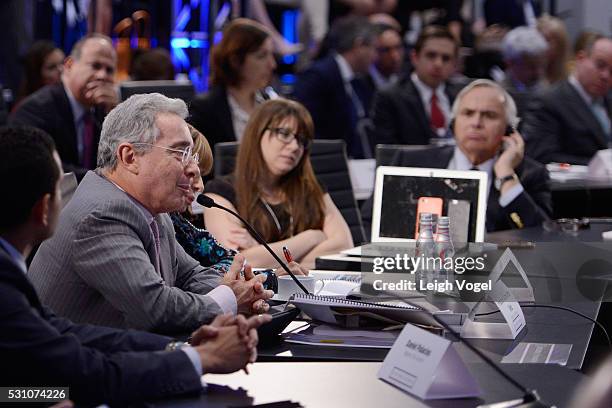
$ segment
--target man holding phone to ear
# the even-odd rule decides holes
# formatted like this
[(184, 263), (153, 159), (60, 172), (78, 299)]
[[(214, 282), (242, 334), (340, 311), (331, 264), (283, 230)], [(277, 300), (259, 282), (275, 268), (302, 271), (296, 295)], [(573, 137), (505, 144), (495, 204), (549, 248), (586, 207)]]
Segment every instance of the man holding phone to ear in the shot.
[[(529, 158), (524, 156), (524, 142), (520, 134), (514, 129), (518, 121), (516, 106), (510, 95), (497, 83), (483, 78), (469, 84), (460, 91), (452, 107), (453, 120), (450, 125), (457, 145), (412, 152), (405, 154), (393, 165), (417, 167), (444, 168), (455, 170), (477, 170), (487, 172), (490, 185), (487, 204), (486, 225), (487, 231), (492, 231), (540, 225), (552, 212), (552, 206), (548, 172), (542, 165)], [(362, 213), (371, 216), (371, 198), (362, 209)]]
[(65, 170), (74, 172), (79, 180), (84, 176), (87, 170), (95, 168), (98, 143), (103, 120), (107, 113), (117, 104), (119, 99), (114, 80), (117, 59), (110, 38), (100, 34), (93, 34), (83, 38), (76, 43), (63, 65), (62, 79), (60, 83), (44, 87), (30, 96), (19, 106), (10, 119), (11, 124), (30, 125), (46, 131), (54, 140)]

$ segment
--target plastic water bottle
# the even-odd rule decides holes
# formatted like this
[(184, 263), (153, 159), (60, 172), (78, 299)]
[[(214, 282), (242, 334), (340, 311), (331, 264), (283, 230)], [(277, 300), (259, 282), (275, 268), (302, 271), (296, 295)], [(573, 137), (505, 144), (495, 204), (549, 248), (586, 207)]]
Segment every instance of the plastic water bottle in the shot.
[(417, 283), (417, 291), (432, 281), (432, 276), (434, 272), (433, 261), (436, 256), (436, 249), (432, 229), (433, 223), (432, 218), (432, 214), (428, 213), (420, 213), (419, 226), (419, 233), (416, 243), (415, 258), (421, 258), (418, 270), (415, 271), (415, 279)]
[[(435, 238), (436, 254), (440, 258), (441, 266), (436, 272), (436, 279), (439, 283), (444, 284), (448, 282), (454, 286), (454, 277), (452, 269), (445, 268), (446, 260), (453, 257), (455, 253), (454, 247), (450, 233), (450, 218), (445, 216), (438, 219), (436, 240)], [(446, 292), (450, 292), (450, 288)]]

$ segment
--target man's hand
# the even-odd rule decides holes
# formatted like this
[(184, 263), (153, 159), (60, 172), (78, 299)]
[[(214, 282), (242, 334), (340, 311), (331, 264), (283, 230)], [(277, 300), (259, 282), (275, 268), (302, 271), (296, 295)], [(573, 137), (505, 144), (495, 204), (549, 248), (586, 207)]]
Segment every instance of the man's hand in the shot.
[(516, 131), (509, 136), (504, 136), (503, 140), (504, 144), (504, 149), (494, 166), (494, 170), (496, 178), (504, 177), (512, 174), (518, 165), (522, 162), (524, 155), (524, 151), (525, 145), (523, 139), (519, 133)]
[(91, 105), (98, 105), (103, 107), (106, 113), (108, 112), (118, 104), (119, 100), (119, 96), (113, 82), (98, 80), (89, 82), (86, 86), (84, 93), (87, 100), (91, 101)]
[[(236, 297), (239, 313), (264, 313), (269, 309), (269, 305), (265, 301), (274, 295), (273, 291), (264, 289), (263, 284), (266, 279), (266, 275), (254, 275), (251, 266), (245, 263), (245, 257), (238, 253), (234, 258), (229, 270), (224, 276), (221, 283), (229, 287), (234, 293)], [(244, 266), (243, 276), (240, 273)]]
[[(296, 262), (291, 262), (287, 264), (291, 272), (295, 275), (302, 275), (307, 276), (309, 273), (308, 269), (305, 268)], [(279, 276), (288, 275), (286, 271), (282, 268), (278, 268), (274, 271), (277, 276)]]
[(230, 317), (235, 319), (235, 325), (228, 326), (224, 326), (217, 328), (217, 336), (194, 348), (199, 353), (204, 373), (214, 373), (221, 374), (230, 373), (245, 368), (247, 364), (255, 361), (257, 356), (256, 351), (258, 340), (256, 329), (263, 324), (268, 322), (272, 319), (270, 315), (258, 315), (247, 319), (242, 316)]

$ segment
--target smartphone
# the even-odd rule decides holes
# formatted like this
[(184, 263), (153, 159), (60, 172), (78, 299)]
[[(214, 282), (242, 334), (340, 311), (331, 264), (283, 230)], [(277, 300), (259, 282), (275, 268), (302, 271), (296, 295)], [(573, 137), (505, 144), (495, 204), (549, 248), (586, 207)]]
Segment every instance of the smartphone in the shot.
[(434, 227), (433, 229), (435, 234), (435, 227), (437, 223), (437, 218), (442, 215), (443, 203), (442, 198), (436, 197), (419, 197), (417, 205), (417, 210), (415, 226), (415, 239), (418, 239), (419, 231), (419, 227), (420, 213), (431, 213)]
[(447, 204), (448, 214), (450, 221), (450, 226), (451, 238), (455, 245), (465, 245), (469, 239), (468, 232), (469, 234), (470, 202), (466, 200), (450, 199)]

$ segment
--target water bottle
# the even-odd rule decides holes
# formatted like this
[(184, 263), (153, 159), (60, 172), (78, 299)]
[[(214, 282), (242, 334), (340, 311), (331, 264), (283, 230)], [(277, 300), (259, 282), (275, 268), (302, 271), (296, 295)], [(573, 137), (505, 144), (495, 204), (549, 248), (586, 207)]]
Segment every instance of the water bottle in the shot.
[(437, 233), (435, 241), (435, 248), (436, 254), (439, 258), (442, 266), (437, 270), (436, 279), (442, 285), (437, 287), (446, 287), (445, 293), (452, 291), (450, 285), (454, 288), (454, 277), (452, 269), (446, 268), (449, 264), (446, 260), (453, 257), (455, 253), (454, 246), (450, 234), (450, 222), (449, 217), (444, 216), (439, 218), (437, 226)]
[(420, 258), (419, 268), (415, 271), (415, 280), (417, 284), (417, 290), (422, 290), (428, 283), (433, 282), (432, 277), (434, 272), (433, 261), (436, 257), (435, 244), (432, 231), (433, 221), (432, 214), (428, 213), (420, 213), (419, 226), (419, 233), (416, 244), (415, 258)]

